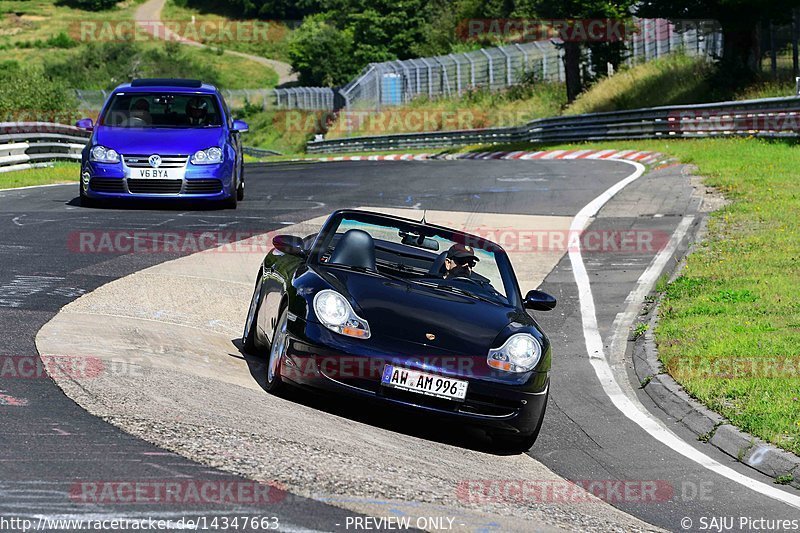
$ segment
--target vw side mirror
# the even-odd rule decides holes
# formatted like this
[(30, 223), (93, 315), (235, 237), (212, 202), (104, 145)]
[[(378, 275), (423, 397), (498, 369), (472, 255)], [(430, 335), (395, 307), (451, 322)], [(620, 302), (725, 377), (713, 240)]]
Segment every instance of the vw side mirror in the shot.
[(93, 122), (91, 118), (85, 118), (77, 121), (75, 124), (76, 127), (87, 130), (92, 130), (93, 128)]

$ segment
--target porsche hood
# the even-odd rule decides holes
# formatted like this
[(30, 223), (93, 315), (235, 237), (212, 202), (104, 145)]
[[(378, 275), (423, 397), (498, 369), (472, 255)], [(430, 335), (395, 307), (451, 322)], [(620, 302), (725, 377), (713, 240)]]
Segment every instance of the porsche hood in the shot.
[(497, 304), (413, 283), (405, 283), (374, 274), (335, 269), (325, 269), (320, 274), (334, 289), (349, 297), (359, 315), (369, 322), (373, 338), (395, 339), (438, 350), (471, 356), (485, 356), (501, 332), (519, 316), (512, 306)]

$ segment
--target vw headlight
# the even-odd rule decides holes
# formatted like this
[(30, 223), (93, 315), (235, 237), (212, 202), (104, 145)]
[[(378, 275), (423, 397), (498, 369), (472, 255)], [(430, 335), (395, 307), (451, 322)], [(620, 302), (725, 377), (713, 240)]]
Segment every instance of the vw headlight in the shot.
[(326, 289), (316, 294), (313, 301), (313, 305), (316, 316), (323, 325), (334, 332), (344, 335), (365, 339), (370, 337), (370, 331), (368, 322), (356, 315), (346, 298), (334, 290)]
[(95, 162), (108, 163), (116, 163), (120, 160), (119, 155), (115, 150), (107, 148), (99, 145), (92, 148), (90, 154), (90, 159)]
[(223, 160), (223, 153), (221, 148), (217, 147), (212, 147), (207, 149), (198, 151), (193, 154), (191, 158), (191, 163), (196, 165), (215, 164), (221, 163)]
[(542, 349), (541, 345), (537, 339), (531, 335), (526, 333), (518, 333), (509, 337), (501, 347), (490, 350), (487, 358), (487, 362), (490, 367), (510, 372), (526, 372), (532, 370), (539, 362), (541, 357)]

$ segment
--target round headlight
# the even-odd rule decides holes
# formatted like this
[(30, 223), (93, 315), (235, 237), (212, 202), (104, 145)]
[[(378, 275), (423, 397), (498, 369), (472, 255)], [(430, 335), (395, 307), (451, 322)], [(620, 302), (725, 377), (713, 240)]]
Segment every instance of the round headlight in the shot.
[(106, 152), (106, 160), (112, 161), (116, 161), (120, 158), (119, 157), (118, 153), (114, 150), (109, 148)]
[(102, 146), (95, 146), (91, 151), (92, 158), (96, 160), (106, 160), (106, 148)]
[(328, 290), (320, 292), (314, 301), (314, 307), (318, 318), (327, 325), (334, 326), (341, 326), (346, 323), (350, 314), (350, 306), (343, 296), (334, 291)]
[(192, 160), (198, 162), (203, 162), (206, 160), (207, 156), (206, 151), (202, 150), (199, 150), (193, 155)]
[(534, 338), (527, 335), (515, 335), (509, 339), (506, 350), (511, 362), (519, 366), (525, 366), (532, 359), (538, 359), (538, 343)]
[(221, 160), (222, 156), (222, 150), (217, 147), (213, 147), (206, 150), (206, 154), (209, 161), (217, 162)]
[(502, 346), (498, 348), (490, 350), (487, 359), (489, 366), (502, 370), (512, 372), (526, 372), (531, 370), (536, 367), (541, 357), (542, 347), (538, 340), (528, 333), (517, 333), (508, 338)]

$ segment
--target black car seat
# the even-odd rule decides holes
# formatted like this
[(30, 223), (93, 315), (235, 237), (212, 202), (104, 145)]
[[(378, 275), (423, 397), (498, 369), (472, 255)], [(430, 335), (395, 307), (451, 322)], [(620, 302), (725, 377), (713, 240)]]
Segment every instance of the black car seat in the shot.
[(447, 251), (443, 251), (437, 256), (429, 270), (429, 275), (440, 276), (444, 276), (444, 265), (447, 254)]
[(370, 234), (362, 230), (352, 229), (343, 234), (330, 257), (327, 263), (339, 264), (363, 268), (370, 270), (376, 270), (375, 246), (373, 239)]

